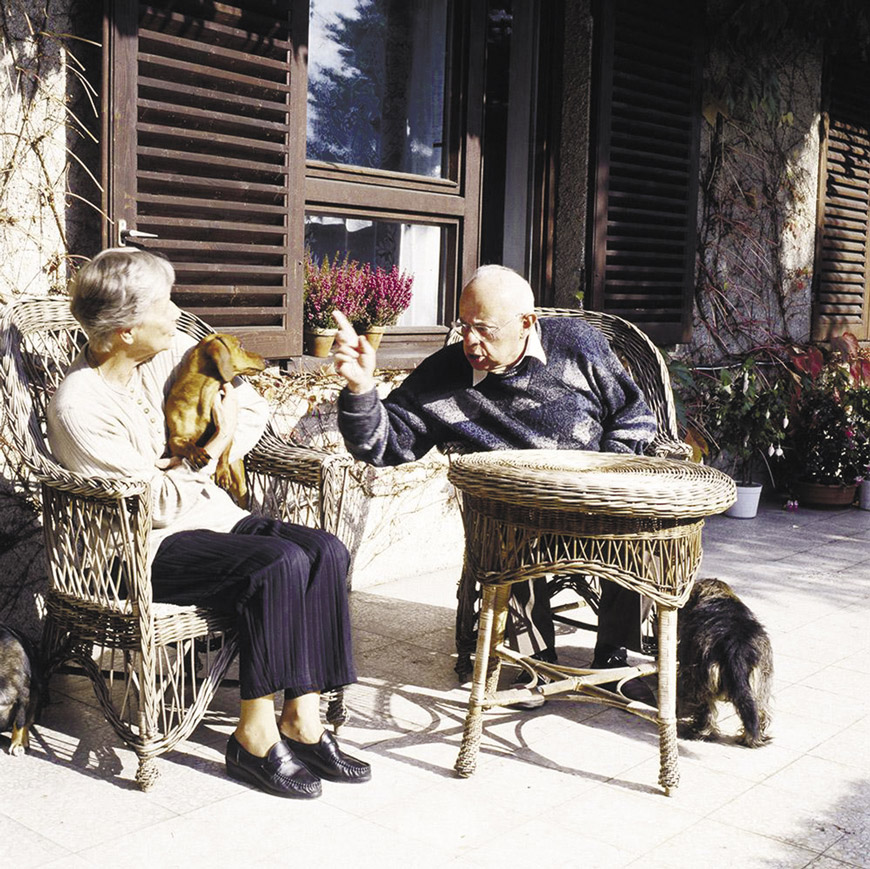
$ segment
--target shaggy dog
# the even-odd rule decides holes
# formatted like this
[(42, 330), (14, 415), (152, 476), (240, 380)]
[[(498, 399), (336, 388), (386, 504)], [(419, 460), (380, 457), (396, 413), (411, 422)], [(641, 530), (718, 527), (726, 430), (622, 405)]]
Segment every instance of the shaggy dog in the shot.
[(678, 715), (689, 721), (682, 726), (680, 735), (686, 738), (712, 738), (716, 733), (716, 704), (718, 700), (732, 702), (741, 719), (744, 729), (737, 741), (748, 747), (759, 747), (771, 739), (766, 733), (770, 720), (770, 698), (773, 670), (772, 650), (768, 635), (751, 611), (725, 582), (715, 579), (701, 579), (695, 583), (687, 603), (678, 617)]
[(42, 674), (33, 644), (29, 640), (6, 625), (0, 624), (0, 731), (11, 730), (11, 743), (8, 752), (15, 756), (22, 755), (29, 745), (29, 730), (39, 712), (44, 694)]
[[(165, 413), (169, 436), (170, 455), (186, 458), (195, 468), (205, 467), (209, 458), (203, 446), (214, 433), (211, 416), (214, 399), (221, 386), (239, 375), (253, 374), (264, 369), (266, 363), (262, 357), (243, 348), (236, 337), (216, 332), (201, 340), (188, 354), (178, 368), (176, 379), (165, 402)], [(216, 482), (228, 491), (240, 506), (247, 507), (248, 501), (243, 461), (229, 462), (229, 446), (219, 458), (215, 475)]]

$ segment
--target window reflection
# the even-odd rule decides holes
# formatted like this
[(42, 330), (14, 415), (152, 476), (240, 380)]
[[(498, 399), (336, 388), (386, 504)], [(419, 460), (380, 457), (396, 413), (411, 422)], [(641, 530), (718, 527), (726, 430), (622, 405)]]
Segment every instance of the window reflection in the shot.
[(307, 157), (311, 159), (376, 169), (405, 172), (430, 177), (446, 176), (445, 81), (448, 0), (358, 0), (352, 7), (348, 0), (310, 0), (308, 90)]
[(439, 314), (441, 307), (443, 228), (435, 225), (415, 224), (327, 215), (306, 214), (305, 223), (305, 244), (315, 261), (322, 262), (323, 257), (343, 259), (345, 254), (352, 260), (389, 270), (396, 264), (401, 272), (407, 272), (414, 277), (413, 292), (411, 304), (398, 321), (397, 326), (421, 326), (434, 325), (440, 322)]

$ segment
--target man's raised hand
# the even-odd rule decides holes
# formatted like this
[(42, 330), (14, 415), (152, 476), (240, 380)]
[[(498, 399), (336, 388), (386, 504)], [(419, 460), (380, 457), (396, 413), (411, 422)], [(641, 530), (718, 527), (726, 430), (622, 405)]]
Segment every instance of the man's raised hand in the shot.
[(368, 392), (375, 387), (374, 372), (376, 365), (376, 353), (364, 336), (358, 336), (352, 325), (343, 313), (337, 310), (332, 313), (339, 327), (335, 340), (333, 352), (337, 373), (345, 379), (351, 392), (358, 394)]

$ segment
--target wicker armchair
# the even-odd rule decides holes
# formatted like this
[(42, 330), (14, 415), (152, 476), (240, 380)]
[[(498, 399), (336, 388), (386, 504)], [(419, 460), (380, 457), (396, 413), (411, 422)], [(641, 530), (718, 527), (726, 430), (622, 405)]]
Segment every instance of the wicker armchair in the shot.
[[(146, 791), (159, 774), (155, 758), (189, 736), (196, 729), (238, 649), (233, 620), (197, 606), (182, 606), (153, 602), (147, 562), (151, 501), (146, 481), (85, 478), (67, 471), (54, 462), (46, 444), (44, 422), (47, 402), (86, 339), (64, 298), (19, 300), (2, 311), (2, 366), (0, 370), (7, 437), (16, 450), (21, 480), (41, 502), (49, 585), (45, 606), (43, 648), (50, 671), (69, 659), (79, 664), (91, 679), (103, 711), (120, 738), (138, 754), (137, 784)], [(247, 461), (252, 511), (336, 532), (340, 523), (345, 477), (351, 461), (346, 457), (287, 445), (269, 428)], [(195, 316), (185, 313), (178, 326), (197, 339), (213, 331)], [(344, 720), (343, 691), (328, 697), (327, 721), (337, 726)]]
[[(582, 319), (598, 328), (607, 338), (612, 348), (643, 393), (658, 422), (658, 433), (645, 452), (649, 455), (663, 458), (688, 459), (691, 455), (691, 448), (679, 439), (674, 400), (667, 367), (661, 352), (641, 330), (624, 319), (602, 312), (572, 309), (540, 308), (535, 311), (541, 317), (574, 317)], [(472, 670), (471, 657), (475, 650), (479, 599), (479, 590), (464, 567), (457, 591), (456, 639), (457, 659), (455, 669), (461, 681), (469, 679)], [(551, 597), (565, 588), (571, 588), (598, 614), (599, 589), (596, 581), (574, 575), (552, 577), (548, 582)], [(595, 626), (567, 618), (554, 612), (554, 618), (578, 627), (595, 630)], [(446, 343), (458, 342), (462, 338), (456, 330), (451, 330)]]

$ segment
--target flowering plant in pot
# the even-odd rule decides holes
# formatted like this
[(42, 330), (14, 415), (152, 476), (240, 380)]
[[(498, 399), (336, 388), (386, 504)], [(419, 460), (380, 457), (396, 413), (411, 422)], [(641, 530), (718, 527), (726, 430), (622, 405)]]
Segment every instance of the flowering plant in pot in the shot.
[(363, 292), (355, 317), (351, 319), (358, 331), (366, 334), (369, 341), (376, 347), (384, 329), (395, 324), (401, 315), (410, 305), (412, 294), (413, 276), (405, 272), (400, 273), (395, 264), (388, 272), (379, 266), (373, 270), (367, 263), (362, 270)]
[(790, 439), (793, 463), (791, 488), (799, 501), (828, 505), (847, 505), (853, 500), (856, 487), (870, 472), (870, 351), (861, 348), (853, 333), (846, 333), (831, 340), (831, 348), (827, 356), (817, 347), (793, 348), (790, 354), (795, 373), (794, 426)]
[(306, 333), (307, 350), (315, 355), (327, 355), (329, 346), (318, 344), (315, 352), (315, 337), (319, 335), (334, 336), (338, 329), (332, 313), (338, 308), (350, 317), (356, 316), (360, 308), (363, 293), (364, 277), (358, 263), (350, 260), (347, 255), (340, 261), (337, 252), (331, 263), (327, 256), (319, 265), (313, 258), (307, 249), (304, 258), (304, 283), (303, 328)]

